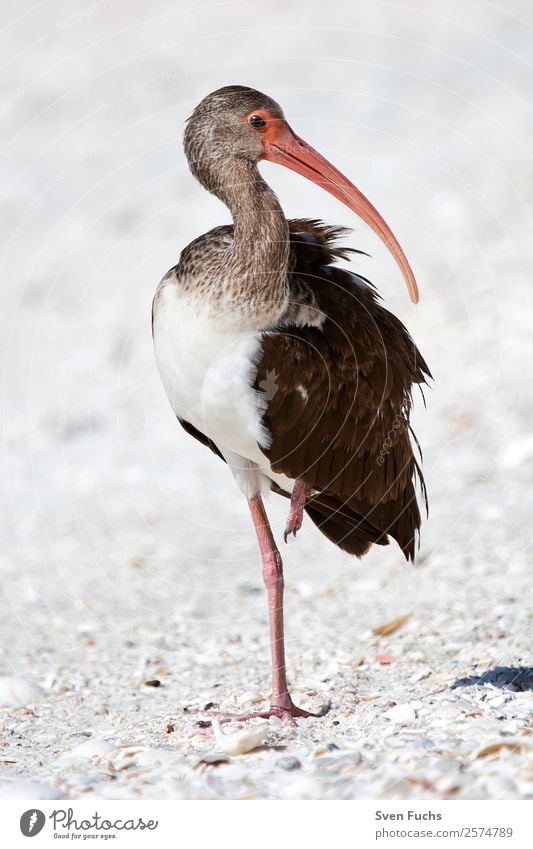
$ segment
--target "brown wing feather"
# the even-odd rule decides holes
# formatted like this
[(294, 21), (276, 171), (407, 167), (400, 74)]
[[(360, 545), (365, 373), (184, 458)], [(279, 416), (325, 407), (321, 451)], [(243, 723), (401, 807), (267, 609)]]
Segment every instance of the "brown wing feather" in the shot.
[(372, 542), (386, 545), (388, 534), (397, 540), (407, 558), (414, 558), (416, 534), (421, 524), (413, 480), (418, 475), (423, 482), (409, 436), (412, 384), (422, 384), (431, 373), (403, 324), (382, 306), (372, 286), (362, 278), (329, 264), (345, 250), (332, 244), (340, 231), (313, 221), (293, 221), (291, 240), (295, 262), (290, 286), (298, 302), (307, 291), (306, 303), (313, 303), (323, 316), (322, 327), (285, 324), (263, 336), (262, 357), (258, 363), (256, 388), (274, 371), (278, 389), (265, 410), (264, 423), (273, 439), (266, 452), (274, 471), (307, 482), (317, 493), (307, 505), (307, 511), (321, 530), (342, 548), (360, 556)]

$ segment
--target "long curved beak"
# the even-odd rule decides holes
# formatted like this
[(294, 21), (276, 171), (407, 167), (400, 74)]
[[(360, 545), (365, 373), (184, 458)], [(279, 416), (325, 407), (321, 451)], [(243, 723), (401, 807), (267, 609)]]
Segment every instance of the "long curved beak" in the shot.
[(376, 209), (360, 190), (320, 154), (294, 133), (288, 124), (283, 119), (273, 122), (264, 135), (264, 159), (281, 164), (307, 178), (323, 188), (347, 206), (372, 228), (387, 247), (401, 270), (406, 283), (410, 299), (415, 305), (419, 300), (418, 288), (412, 269), (399, 243), (389, 227)]

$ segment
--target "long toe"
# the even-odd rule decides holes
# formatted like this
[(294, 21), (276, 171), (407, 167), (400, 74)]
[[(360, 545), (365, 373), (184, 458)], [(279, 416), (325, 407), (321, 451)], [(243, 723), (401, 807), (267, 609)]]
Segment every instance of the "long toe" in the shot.
[(233, 721), (238, 721), (243, 722), (252, 719), (260, 718), (267, 719), (274, 717), (278, 718), (285, 722), (292, 722), (298, 718), (320, 718), (326, 715), (331, 708), (330, 700), (320, 711), (315, 713), (301, 708), (297, 706), (290, 699), (282, 704), (271, 703), (270, 707), (263, 711), (253, 711), (242, 713), (235, 713), (210, 709), (200, 709), (188, 708), (186, 712), (190, 715), (196, 715), (200, 717), (198, 721), (202, 726), (210, 724), (210, 718), (216, 718), (222, 723)]

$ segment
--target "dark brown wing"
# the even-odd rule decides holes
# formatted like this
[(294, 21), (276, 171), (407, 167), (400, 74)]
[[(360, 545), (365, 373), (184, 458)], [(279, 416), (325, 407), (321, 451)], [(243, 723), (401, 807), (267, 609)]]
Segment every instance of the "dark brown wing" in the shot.
[(317, 492), (305, 509), (322, 531), (345, 551), (361, 556), (372, 543), (387, 544), (389, 535), (396, 539), (409, 560), (414, 558), (415, 537), (421, 524), (413, 480), (418, 474), (425, 497), (424, 485), (409, 436), (412, 384), (422, 384), (431, 373), (403, 324), (380, 304), (377, 294), (366, 280), (329, 264), (345, 250), (332, 244), (339, 231), (314, 221), (292, 221), (291, 238), (295, 262), (290, 285), (297, 303), (287, 315), (299, 315), (298, 306), (303, 301), (321, 322), (321, 326), (298, 326), (289, 319), (276, 329), (265, 334), (262, 343), (263, 354), (257, 369), (256, 389), (269, 384), (277, 387), (264, 412), (264, 424), (272, 436), (272, 443), (265, 452), (274, 471), (306, 482)]

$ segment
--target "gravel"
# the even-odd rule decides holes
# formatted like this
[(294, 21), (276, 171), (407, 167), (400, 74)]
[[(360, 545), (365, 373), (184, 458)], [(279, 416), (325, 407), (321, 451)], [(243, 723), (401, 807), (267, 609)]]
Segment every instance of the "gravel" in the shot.
[[(0, 798), (25, 798), (439, 799), (527, 798), (533, 795), (530, 538), (533, 466), (531, 370), (531, 135), (526, 108), (531, 88), (530, 40), (531, 8), (517, 0), (501, 10), (480, 2), (441, 4), (334, 4), (325, 27), (321, 3), (285, 4), (240, 4), (228, 55), (228, 6), (185, 12), (185, 4), (96, 4), (88, 16), (85, 4), (52, 1), (19, 15), (9, 28), (0, 92), (5, 237), (2, 241), (5, 482), (0, 573), (4, 613), (0, 620)], [(208, 704), (240, 712), (266, 704), (269, 696), (268, 629), (255, 540), (245, 505), (223, 464), (179, 430), (163, 395), (150, 349), (150, 302), (157, 281), (194, 236), (227, 219), (227, 213), (188, 176), (178, 142), (182, 123), (201, 95), (233, 81), (256, 86), (279, 98), (295, 128), (361, 186), (390, 221), (415, 267), (423, 297), (416, 311), (408, 302), (396, 269), (372, 234), (326, 194), (271, 166), (264, 169), (290, 216), (306, 214), (357, 227), (351, 242), (374, 256), (354, 258), (352, 266), (376, 281), (390, 308), (406, 322), (433, 369), (435, 386), (415, 402), (415, 429), (422, 445), (431, 506), (416, 567), (406, 564), (393, 545), (356, 562), (330, 546), (307, 520), (293, 545), (283, 547), (286, 575), (288, 671), (296, 703), (315, 712), (332, 703), (325, 716), (288, 726), (273, 720), (223, 726), (233, 740), (262, 741), (243, 754), (222, 752), (211, 725), (191, 710)], [(287, 504), (273, 497), (268, 506), (275, 534), (281, 541)], [(272, 23), (277, 37), (248, 39), (247, 27), (268, 34)]]

